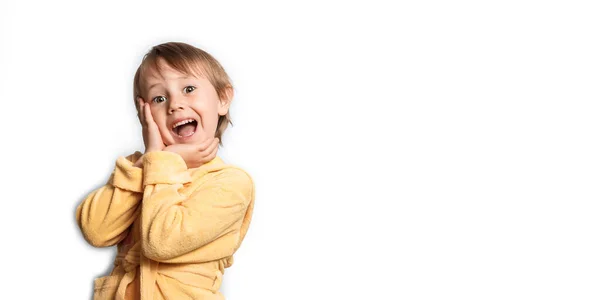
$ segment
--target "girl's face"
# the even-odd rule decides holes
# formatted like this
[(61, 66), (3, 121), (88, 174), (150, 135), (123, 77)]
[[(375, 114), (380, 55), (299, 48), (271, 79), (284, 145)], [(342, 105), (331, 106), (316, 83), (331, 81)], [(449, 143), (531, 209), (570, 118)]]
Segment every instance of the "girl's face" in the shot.
[[(181, 73), (167, 65), (163, 58), (159, 58), (158, 64), (162, 67), (162, 73), (160, 74), (153, 70), (142, 81), (145, 85), (143, 101), (150, 104), (151, 113), (158, 127), (165, 145), (180, 144), (197, 144), (210, 137), (214, 137), (219, 116), (227, 114), (233, 91), (229, 90), (229, 99), (220, 101), (212, 84), (205, 78)], [(182, 122), (191, 119), (190, 123)]]

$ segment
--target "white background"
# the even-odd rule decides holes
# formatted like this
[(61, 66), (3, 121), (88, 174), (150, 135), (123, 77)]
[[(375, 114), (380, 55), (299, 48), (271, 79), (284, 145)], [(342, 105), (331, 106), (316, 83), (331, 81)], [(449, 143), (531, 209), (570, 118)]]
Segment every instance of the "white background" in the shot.
[(252, 226), (230, 269), (226, 270), (222, 291), (228, 300), (307, 299), (599, 299), (600, 295), (600, 101), (600, 9), (593, 1), (289, 1), (171, 1), (167, 2), (3, 1), (0, 5), (0, 88), (2, 99), (2, 245), (3, 299), (91, 299), (93, 279), (110, 273), (115, 248), (96, 249), (85, 242), (75, 222), (75, 209), (83, 197), (106, 181), (118, 156), (143, 150), (141, 131), (131, 99), (133, 75), (143, 56), (154, 44), (170, 41), (188, 42), (214, 55), (231, 75), (236, 91), (231, 113), (234, 124), (226, 133), (219, 156), (246, 169), (255, 178), (257, 198)]

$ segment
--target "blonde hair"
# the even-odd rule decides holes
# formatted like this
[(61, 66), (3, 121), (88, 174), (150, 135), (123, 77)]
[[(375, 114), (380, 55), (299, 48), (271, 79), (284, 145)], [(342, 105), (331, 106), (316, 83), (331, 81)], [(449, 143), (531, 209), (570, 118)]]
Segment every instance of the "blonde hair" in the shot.
[[(159, 63), (158, 65), (159, 58), (164, 59), (167, 64), (172, 68), (187, 75), (194, 75), (206, 77), (215, 89), (220, 100), (228, 100), (233, 95), (228, 95), (227, 90), (233, 88), (231, 80), (219, 62), (212, 56), (203, 50), (182, 42), (167, 42), (153, 47), (144, 56), (141, 63), (136, 72), (134, 77), (133, 88), (134, 105), (136, 105), (137, 97), (142, 97), (142, 80), (149, 70), (161, 70)], [(233, 125), (228, 110), (227, 114), (219, 117), (215, 134), (220, 140), (219, 144), (223, 145), (222, 142), (222, 136), (229, 124)]]

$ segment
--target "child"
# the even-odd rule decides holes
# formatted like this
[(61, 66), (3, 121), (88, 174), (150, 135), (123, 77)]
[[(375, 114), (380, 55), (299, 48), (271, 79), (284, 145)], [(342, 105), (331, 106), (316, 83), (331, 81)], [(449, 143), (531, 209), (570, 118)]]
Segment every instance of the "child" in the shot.
[(117, 245), (118, 252), (111, 274), (94, 280), (94, 299), (140, 299), (144, 300), (165, 299), (225, 299), (219, 291), (224, 270), (233, 264), (233, 255), (240, 246), (250, 224), (254, 203), (254, 184), (250, 176), (240, 168), (225, 163), (216, 155), (222, 134), (230, 122), (228, 110), (233, 96), (233, 88), (227, 75), (219, 63), (208, 53), (184, 43), (172, 42), (155, 46), (145, 55), (134, 77), (134, 98), (142, 127), (145, 150), (143, 155), (138, 151), (125, 157), (118, 157), (107, 184), (90, 193), (77, 207), (76, 219), (86, 241), (97, 248)]

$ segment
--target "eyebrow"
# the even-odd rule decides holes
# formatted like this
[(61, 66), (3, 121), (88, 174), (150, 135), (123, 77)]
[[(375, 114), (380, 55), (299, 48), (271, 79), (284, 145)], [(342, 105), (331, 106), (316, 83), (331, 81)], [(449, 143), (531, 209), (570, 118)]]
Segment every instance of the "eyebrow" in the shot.
[[(192, 78), (194, 77), (188, 76), (181, 76), (174, 79), (185, 79)], [(154, 84), (149, 87), (148, 86), (148, 91), (152, 89), (155, 86), (159, 84), (160, 83), (156, 83)]]

